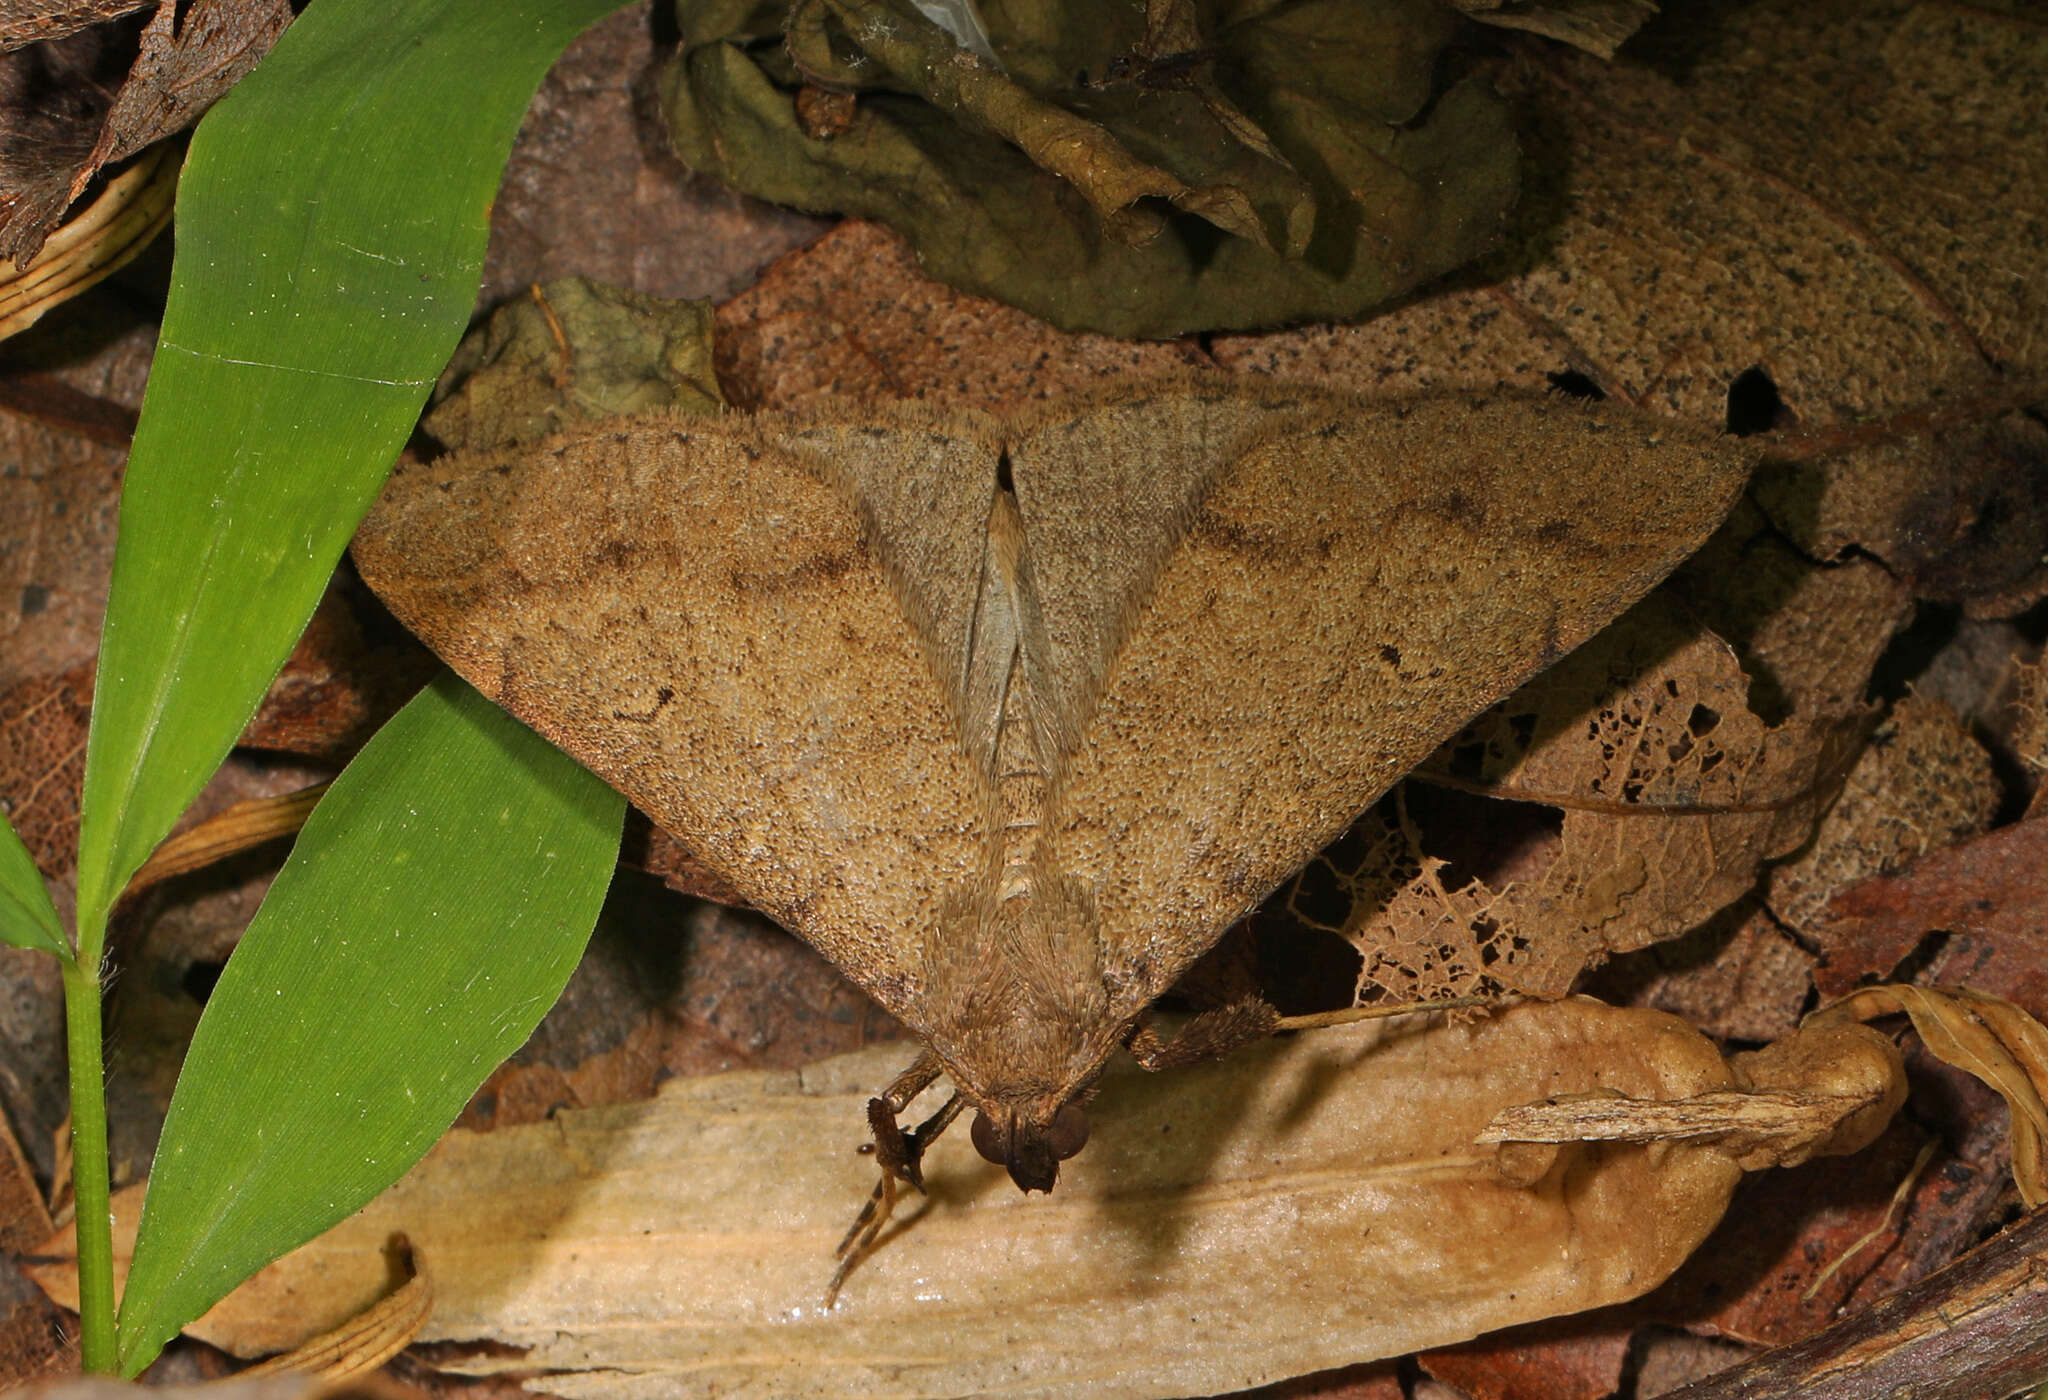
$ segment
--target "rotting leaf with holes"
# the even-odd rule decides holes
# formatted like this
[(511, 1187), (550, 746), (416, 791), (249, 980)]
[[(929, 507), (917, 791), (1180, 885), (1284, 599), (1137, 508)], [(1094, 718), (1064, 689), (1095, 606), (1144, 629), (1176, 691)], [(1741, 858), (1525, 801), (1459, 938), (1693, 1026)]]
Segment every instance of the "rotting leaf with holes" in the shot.
[(893, 1115), (943, 1070), (977, 1113), (975, 1142), (1025, 1189), (1048, 1189), (1086, 1132), (1079, 1103), (1154, 999), (1227, 928), (1473, 712), (1577, 644), (1658, 580), (1720, 520), (1749, 471), (1742, 449), (1616, 410), (1532, 398), (1451, 396), (1373, 403), (1304, 389), (1197, 378), (1062, 404), (1013, 425), (908, 406), (802, 420), (635, 418), (556, 438), (525, 452), (473, 452), (397, 474), (354, 546), (364, 577), (460, 673), (619, 786), (749, 900), (808, 939), (924, 1039), (929, 1050), (872, 1113), (887, 1173), (916, 1184), (918, 1143), (898, 1136)]
[(1582, 650), (1488, 711), (1423, 765), (1416, 778), (1563, 810), (1562, 825), (1528, 868), (1496, 889), (1478, 879), (1445, 887), (1443, 861), (1426, 855), (1413, 823), (1372, 815), (1352, 866), (1328, 866), (1350, 899), (1338, 929), (1363, 955), (1361, 997), (1440, 998), (1508, 990), (1562, 996), (1579, 972), (1610, 955), (1681, 934), (1750, 890), (1762, 865), (1803, 842), (1836, 786), (1861, 730), (1860, 714), (1795, 714), (1769, 726), (1746, 706), (1749, 683), (1732, 650), (1659, 590)]
[(1607, 396), (1650, 410), (1777, 436), (1756, 495), (1785, 535), (1818, 559), (1876, 555), (1918, 594), (1965, 602), (1982, 614), (2017, 612), (2048, 584), (2048, 430), (2021, 409), (2048, 400), (2048, 248), (2037, 217), (2048, 185), (2048, 29), (2016, 10), (1853, 0), (1766, 0), (1739, 6), (1675, 6), (1611, 63), (1555, 49), (1520, 54), (1495, 80), (1565, 159), (1534, 166), (1504, 250), (1485, 264), (1487, 286), (1451, 285), (1364, 324), (1218, 342), (1219, 363), (1363, 389), (1539, 387), (1567, 375)]

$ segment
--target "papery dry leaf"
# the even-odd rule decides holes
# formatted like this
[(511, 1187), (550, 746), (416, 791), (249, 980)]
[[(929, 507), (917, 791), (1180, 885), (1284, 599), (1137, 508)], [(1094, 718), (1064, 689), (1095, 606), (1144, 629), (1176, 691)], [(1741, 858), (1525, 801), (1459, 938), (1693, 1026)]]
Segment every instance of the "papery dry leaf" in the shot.
[(1581, 971), (1603, 958), (1685, 932), (1750, 890), (1762, 865), (1802, 843), (1828, 797), (1852, 732), (1840, 719), (1813, 721), (1796, 715), (1769, 726), (1747, 708), (1748, 681), (1727, 645), (1700, 628), (1662, 594), (1655, 594), (1578, 652), (1482, 716), (1429, 760), (1419, 776), (1473, 787), (1493, 796), (1563, 808), (1562, 826), (1546, 861), (1496, 890), (1477, 879), (1446, 889), (1441, 861), (1424, 853), (1418, 831), (1380, 824), (1368, 838), (1364, 858), (1339, 874), (1352, 899), (1340, 931), (1365, 955), (1360, 995), (1433, 998), (1507, 989), (1561, 996)]
[(1759, 492), (1781, 529), (1815, 556), (1833, 558), (1854, 546), (1879, 556), (1923, 592), (2021, 602), (2039, 582), (2048, 534), (2048, 434), (2013, 410), (2048, 367), (2048, 249), (2034, 212), (2048, 204), (2048, 119), (2035, 97), (2048, 73), (2048, 34), (2018, 13), (1844, 0), (1676, 9), (1615, 65), (1556, 51), (1517, 64), (1513, 83), (1552, 148), (1572, 153), (1524, 196), (1517, 249), (1497, 259), (1491, 286), (1449, 289), (1366, 324), (1215, 342), (1219, 364), (1322, 379), (1349, 389), (1579, 385), (1656, 410), (1755, 432), (1781, 426), (1840, 438), (1835, 447), (1764, 474)]
[(1773, 915), (1807, 937), (1832, 895), (1867, 877), (1895, 872), (1928, 851), (1951, 845), (1988, 827), (2003, 795), (1988, 753), (1945, 705), (1909, 695), (1896, 704), (1850, 772), (1838, 798), (1821, 821), (1809, 848), (1770, 871), (1766, 897)]
[(1718, 520), (1747, 471), (1743, 454), (1696, 435), (1643, 434), (1641, 420), (1548, 400), (1431, 398), (1377, 405), (1319, 393), (1198, 380), (1074, 404), (1017, 427), (905, 410), (844, 421), (631, 419), (514, 456), (478, 452), (398, 475), (356, 542), (357, 563), (394, 610), (471, 680), (611, 780), (758, 906), (808, 939), (926, 1041), (1026, 1189), (1051, 1187), (1075, 1104), (1150, 1003), (1247, 910), (1473, 709), (1570, 648), (1657, 579)]
[(909, 245), (884, 225), (849, 220), (811, 246), (772, 265), (757, 285), (718, 308), (714, 341), (718, 378), (732, 402), (750, 408), (797, 409), (836, 397), (855, 399), (936, 398), (953, 407), (996, 412), (1098, 387), (1110, 376), (1134, 381), (1209, 366), (1206, 358), (1192, 345), (1141, 343), (1060, 331), (1016, 309), (949, 288), (921, 274)]
[[(1474, 1024), (1422, 1026), (1423, 1018), (1305, 1034), (1172, 1074), (1149, 1076), (1120, 1064), (1102, 1082), (1098, 1140), (1051, 1199), (1027, 1204), (963, 1142), (941, 1142), (925, 1162), (931, 1204), (872, 1263), (859, 1291), (833, 1310), (816, 1308), (820, 1256), (871, 1169), (836, 1136), (892, 1061), (883, 1049), (786, 1072), (670, 1081), (653, 1102), (558, 1114), (553, 1122), (485, 1135), (450, 1133), (409, 1176), (355, 1217), (260, 1273), (194, 1326), (193, 1334), (240, 1354), (275, 1350), (354, 1312), (388, 1288), (383, 1241), (403, 1231), (437, 1267), (437, 1305), (424, 1337), (479, 1343), (450, 1364), (468, 1371), (545, 1371), (550, 1392), (587, 1397), (714, 1390), (732, 1397), (887, 1393), (901, 1397), (1007, 1393), (1099, 1397), (1211, 1394), (1640, 1294), (1712, 1228), (1739, 1174), (1721, 1151), (1681, 1144), (1573, 1149), (1567, 1169), (1531, 1190), (1506, 1185), (1470, 1139), (1501, 1106), (1604, 1084), (1636, 1098), (1681, 1097), (1729, 1087), (1730, 1073), (1709, 1043), (1674, 1018), (1578, 1000), (1516, 1007)], [(118, 1250), (130, 1244), (139, 1190), (116, 1200)], [(37, 1277), (61, 1293), (63, 1268), (49, 1265)], [(762, 1161), (775, 1163), (776, 1189), (763, 1190)]]

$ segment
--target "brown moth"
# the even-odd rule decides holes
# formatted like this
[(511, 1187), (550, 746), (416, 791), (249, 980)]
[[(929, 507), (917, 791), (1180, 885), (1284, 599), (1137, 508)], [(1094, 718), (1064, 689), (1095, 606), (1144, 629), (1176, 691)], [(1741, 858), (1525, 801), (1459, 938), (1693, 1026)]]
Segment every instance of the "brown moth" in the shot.
[(1451, 395), (1372, 401), (1265, 382), (1192, 379), (1065, 404), (1015, 422), (896, 404), (810, 418), (645, 416), (596, 425), (529, 448), (461, 453), (396, 475), (354, 544), (361, 571), (394, 611), (464, 677), (604, 777), (760, 908), (808, 941), (925, 1040), (930, 1052), (878, 1105), (876, 1128), (886, 1150), (908, 1098), (943, 1070), (977, 1114), (974, 1141), (1025, 1189), (1047, 1189), (1086, 1133), (1079, 1103), (1150, 1004), (1239, 918), (1461, 724), (1627, 608), (1705, 538), (1740, 491), (1750, 458), (1707, 432), (1613, 407), (1531, 397)]

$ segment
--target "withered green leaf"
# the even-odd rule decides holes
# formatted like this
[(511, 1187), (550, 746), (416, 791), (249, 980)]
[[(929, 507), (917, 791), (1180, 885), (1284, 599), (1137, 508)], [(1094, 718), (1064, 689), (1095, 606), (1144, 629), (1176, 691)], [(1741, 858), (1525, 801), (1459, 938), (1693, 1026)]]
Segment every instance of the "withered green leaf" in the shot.
[(1086, 1094), (1137, 1018), (1220, 934), (1466, 719), (1588, 636), (1662, 577), (1723, 515), (1749, 469), (1746, 453), (1705, 434), (1619, 410), (1538, 398), (1449, 396), (1373, 402), (1283, 385), (1187, 380), (1070, 404), (1013, 424), (907, 406), (808, 419), (643, 417), (597, 425), (526, 450), (462, 453), (397, 475), (358, 538), (355, 555), (372, 587), (461, 674), (615, 784), (753, 903), (804, 937), (921, 1036), (988, 1127), (1019, 1185), (1049, 1189), (1058, 1170), (1054, 1118)]
[[(979, 57), (905, 0), (808, 0), (784, 9), (733, 1), (678, 7), (683, 48), (663, 87), (675, 146), (687, 162), (763, 199), (883, 219), (910, 237), (934, 277), (1023, 308), (1063, 328), (1149, 337), (1354, 316), (1472, 258), (1492, 243), (1517, 189), (1517, 149), (1504, 105), (1476, 79), (1434, 89), (1439, 57), (1457, 25), (1449, 10), (1423, 0), (1361, 6), (1338, 0), (1239, 6), (1226, 17), (1186, 1), (1107, 7), (1070, 0), (1024, 0), (986, 9), (995, 64)], [(806, 120), (820, 98), (834, 120)]]

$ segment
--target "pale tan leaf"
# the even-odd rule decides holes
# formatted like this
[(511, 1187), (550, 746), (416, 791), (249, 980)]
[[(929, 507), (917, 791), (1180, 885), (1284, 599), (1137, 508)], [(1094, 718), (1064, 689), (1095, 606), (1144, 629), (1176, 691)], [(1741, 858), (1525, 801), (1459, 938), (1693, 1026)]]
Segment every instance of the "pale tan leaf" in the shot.
[[(388, 1290), (384, 1241), (402, 1231), (436, 1267), (436, 1308), (421, 1337), (500, 1343), (467, 1351), (460, 1369), (546, 1371), (548, 1391), (574, 1397), (717, 1391), (732, 1398), (886, 1392), (904, 1399), (991, 1391), (1099, 1398), (1216, 1393), (1630, 1297), (1656, 1285), (1713, 1226), (1740, 1174), (1722, 1150), (1691, 1145), (1593, 1146), (1575, 1153), (1569, 1178), (1517, 1188), (1471, 1140), (1497, 1111), (1515, 1103), (1605, 1086), (1637, 1098), (1682, 1098), (1731, 1088), (1735, 1080), (1709, 1043), (1672, 1017), (1575, 1001), (1520, 1006), (1471, 1025), (1389, 1021), (1304, 1034), (1187, 1070), (1147, 1077), (1124, 1062), (1095, 1099), (1096, 1136), (1051, 1197), (1023, 1197), (959, 1136), (941, 1140), (925, 1161), (930, 1196), (851, 1282), (836, 1310), (818, 1307), (837, 1239), (873, 1172), (853, 1146), (862, 1104), (901, 1052), (865, 1051), (787, 1075), (749, 1072), (670, 1082), (656, 1101), (560, 1113), (553, 1121), (480, 1135), (452, 1132), (411, 1175), (360, 1214), (257, 1276), (195, 1326), (193, 1333), (239, 1354), (273, 1352), (357, 1313)], [(125, 1251), (139, 1190), (118, 1201)], [(37, 1277), (61, 1295), (65, 1270), (49, 1265)]]

